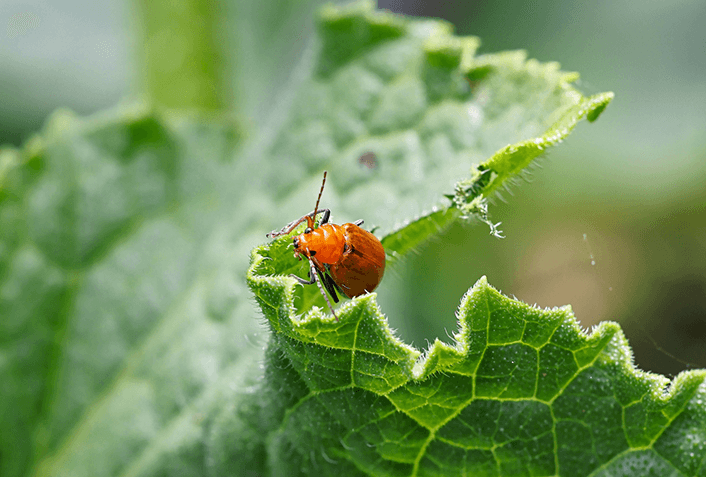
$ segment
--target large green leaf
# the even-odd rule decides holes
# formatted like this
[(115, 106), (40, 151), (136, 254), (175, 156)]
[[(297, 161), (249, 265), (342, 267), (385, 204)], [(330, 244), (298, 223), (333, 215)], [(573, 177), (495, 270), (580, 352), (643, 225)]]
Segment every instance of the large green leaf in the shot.
[[(416, 449), (418, 472), (441, 440), (443, 426), (433, 433), (414, 419), (436, 426), (472, 397), (484, 397), (487, 407), (500, 406), (489, 419), (501, 424), (521, 404), (529, 387), (522, 366), (548, 391), (529, 404), (537, 417), (563, 402), (581, 402), (568, 384), (570, 367), (556, 377), (537, 379), (537, 371), (577, 355), (575, 373), (607, 368), (611, 358), (619, 365), (603, 381), (631, 380), (644, 388), (643, 398), (620, 394), (618, 401), (626, 410), (626, 442), (643, 450), (635, 459), (658, 455), (689, 476), (689, 451), (699, 455), (703, 412), (696, 387), (702, 374), (683, 375), (664, 404), (644, 377), (632, 377), (618, 333), (609, 325), (589, 340), (563, 321), (566, 312), (545, 313), (506, 301), (483, 284), (466, 300), (458, 342), (471, 344), (464, 330), (474, 330), (473, 305), (477, 299), (496, 300), (500, 315), (517, 323), (532, 315), (522, 341), (510, 346), (510, 327), (489, 341), (499, 352), (473, 375), (464, 350), (436, 344), (424, 364), (415, 364), (416, 351), (391, 337), (370, 296), (345, 304), (339, 325), (316, 316), (301, 323), (291, 310), (306, 312), (323, 301), (314, 287), (292, 289), (291, 279), (264, 274), (303, 272), (283, 240), (259, 251), (249, 277), (268, 322), (264, 328), (245, 281), (251, 249), (264, 241), (264, 233), (311, 209), (322, 169), (331, 171), (325, 199), (337, 222), (365, 218), (368, 225), (378, 225), (391, 259), (403, 254), (460, 217), (474, 216), (488, 222), (486, 200), (546, 148), (564, 137), (582, 117), (594, 119), (611, 99), (610, 93), (585, 98), (569, 84), (577, 76), (560, 72), (557, 65), (527, 60), (520, 51), (475, 57), (476, 39), (454, 37), (447, 23), (393, 17), (362, 3), (346, 9), (328, 8), (322, 12), (317, 42), (296, 68), (298, 78), (261, 108), (275, 112), (258, 128), (241, 135), (224, 119), (193, 116), (188, 120), (141, 108), (111, 111), (85, 121), (61, 112), (51, 118), (44, 131), (21, 150), (3, 150), (0, 159), (0, 473), (4, 475), (251, 475), (364, 471), (376, 462), (409, 473), (409, 457)], [(476, 441), (498, 443), (498, 461), (524, 463), (518, 442), (540, 445), (546, 438), (479, 431)], [(354, 370), (361, 371), (347, 391), (301, 400), (315, 389), (329, 389)], [(585, 418), (588, 435), (598, 443), (615, 422), (600, 425), (598, 407)], [(500, 349), (505, 347), (536, 356), (508, 368)], [(576, 454), (576, 466), (585, 466), (608, 453)], [(568, 334), (557, 343), (540, 341), (550, 327)], [(566, 405), (550, 422), (578, 423)], [(451, 378), (477, 376), (474, 392)], [(427, 389), (434, 382), (449, 400), (435, 401)], [(370, 349), (354, 359), (350, 349), (359, 349), (365, 337)], [(368, 169), (359, 158), (373, 152), (376, 166)], [(580, 349), (602, 337), (607, 340), (600, 349)], [(364, 433), (347, 431), (356, 421), (366, 425)], [(441, 452), (440, 466), (454, 460), (451, 452)], [(537, 453), (537, 469), (546, 469), (547, 457)], [(361, 323), (353, 343), (348, 333), (354, 323)], [(339, 339), (349, 339), (349, 346), (329, 347)], [(268, 96), (259, 89), (248, 101)], [(444, 444), (464, 442), (454, 434)]]
[(264, 452), (276, 458), (270, 461), (272, 475), (294, 475), (290, 469), (301, 469), (297, 475), (458, 475), (491, 476), (540, 475), (585, 476), (704, 475), (706, 436), (706, 371), (680, 374), (666, 393), (667, 378), (635, 370), (626, 340), (616, 323), (604, 323), (589, 334), (579, 327), (569, 307), (541, 310), (503, 296), (481, 279), (462, 300), (459, 310), (459, 329), (451, 346), (438, 340), (423, 354), (396, 339), (376, 304), (374, 294), (355, 299), (339, 309), (340, 323), (316, 308), (303, 316), (296, 316), (294, 279), (280, 277), (293, 268), (282, 240), (275, 246), (256, 249), (248, 279), (273, 330), (266, 366), (278, 370), (267, 375), (261, 393), (272, 395), (287, 386), (287, 398), (264, 402), (262, 414), (279, 414), (277, 428), (262, 428)]

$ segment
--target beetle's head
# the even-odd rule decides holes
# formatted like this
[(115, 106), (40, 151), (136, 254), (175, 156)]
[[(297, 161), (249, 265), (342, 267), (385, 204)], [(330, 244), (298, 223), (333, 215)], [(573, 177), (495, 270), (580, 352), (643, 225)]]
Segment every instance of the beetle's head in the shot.
[(295, 256), (301, 260), (301, 255), (305, 256), (307, 259), (310, 258), (309, 253), (309, 239), (314, 229), (315, 225), (314, 218), (310, 216), (306, 216), (307, 226), (303, 233), (297, 236), (293, 236), (293, 241)]
[(293, 237), (294, 253), (294, 257), (301, 259), (301, 255), (309, 259), (308, 246), (308, 237), (311, 232), (311, 229), (307, 228), (304, 233)]

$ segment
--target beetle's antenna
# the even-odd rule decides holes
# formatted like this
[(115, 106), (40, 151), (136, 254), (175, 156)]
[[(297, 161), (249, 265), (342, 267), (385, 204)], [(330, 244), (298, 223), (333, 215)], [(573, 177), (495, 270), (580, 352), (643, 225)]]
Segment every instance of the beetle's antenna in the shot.
[(338, 317), (335, 312), (331, 303), (322, 286), (317, 273), (313, 260), (310, 259), (310, 273), (313, 279), (315, 280), (320, 291), (328, 305), (333, 315), (337, 322), (339, 321)]
[(325, 184), (327, 175), (327, 171), (324, 171), (322, 184), (316, 203), (314, 211), (315, 212), (311, 215), (314, 220), (318, 211), (318, 207), (321, 199)]

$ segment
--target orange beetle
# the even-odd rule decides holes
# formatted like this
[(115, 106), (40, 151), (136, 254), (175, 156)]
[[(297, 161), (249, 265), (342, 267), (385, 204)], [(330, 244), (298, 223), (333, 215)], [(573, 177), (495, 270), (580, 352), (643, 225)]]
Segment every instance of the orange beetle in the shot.
[[(294, 256), (300, 260), (302, 255), (310, 261), (309, 281), (295, 275), (290, 275), (300, 283), (306, 285), (316, 283), (338, 322), (338, 318), (323, 288), (321, 282), (336, 303), (340, 302), (336, 290), (350, 298), (356, 297), (373, 291), (381, 281), (385, 267), (385, 252), (381, 243), (373, 234), (361, 228), (363, 220), (341, 225), (329, 224), (330, 209), (317, 209), (324, 189), (327, 173), (324, 172), (323, 181), (314, 211), (287, 225), (279, 231), (270, 232), (267, 236), (272, 238), (287, 234), (306, 219), (307, 227), (303, 233), (293, 238)], [(315, 227), (315, 218), (320, 213), (324, 213), (319, 226)]]

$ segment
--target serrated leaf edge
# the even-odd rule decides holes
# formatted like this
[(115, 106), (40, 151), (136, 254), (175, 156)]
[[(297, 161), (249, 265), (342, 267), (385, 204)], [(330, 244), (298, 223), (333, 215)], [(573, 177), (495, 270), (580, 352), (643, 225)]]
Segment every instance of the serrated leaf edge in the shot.
[[(318, 342), (317, 338), (303, 331), (306, 325), (316, 322), (320, 328), (334, 329), (363, 308), (372, 313), (377, 321), (383, 324), (387, 340), (406, 350), (406, 358), (396, 362), (411, 381), (420, 381), (437, 372), (441, 372), (467, 357), (469, 343), (466, 337), (468, 323), (464, 318), (471, 299), (479, 294), (494, 293), (523, 307), (533, 308), (524, 303), (505, 296), (489, 284), (485, 276), (481, 277), (468, 291), (462, 299), (457, 312), (459, 327), (454, 336), (454, 345), (436, 339), (427, 350), (421, 351), (405, 343), (393, 333), (377, 303), (375, 292), (345, 302), (338, 310), (340, 323), (336, 323), (333, 316), (318, 307), (314, 307), (301, 316), (297, 316), (294, 301), (294, 288), (298, 283), (291, 277), (258, 275), (257, 270), (263, 260), (269, 259), (259, 253), (266, 245), (254, 249), (251, 255), (251, 264), (247, 272), (247, 281), (256, 296), (277, 313), (277, 324), (263, 310), (275, 332), (284, 332), (287, 336), (301, 341), (331, 347), (331, 345)], [(619, 324), (609, 321), (600, 323), (591, 330), (582, 330), (569, 306), (560, 308), (546, 309), (542, 311), (564, 311), (573, 332), (584, 342), (598, 341), (602, 338), (611, 338), (605, 342), (615, 341), (619, 354), (614, 357), (624, 370), (633, 376), (650, 382), (653, 396), (660, 401), (666, 401), (682, 388), (682, 383), (706, 379), (706, 370), (693, 370), (682, 372), (672, 381), (663, 376), (637, 369), (634, 365), (631, 350)], [(262, 286), (279, 290), (285, 300), (274, 300), (260, 291)], [(439, 358), (445, 356), (443, 364)], [(285, 319), (288, 324), (283, 326)]]

